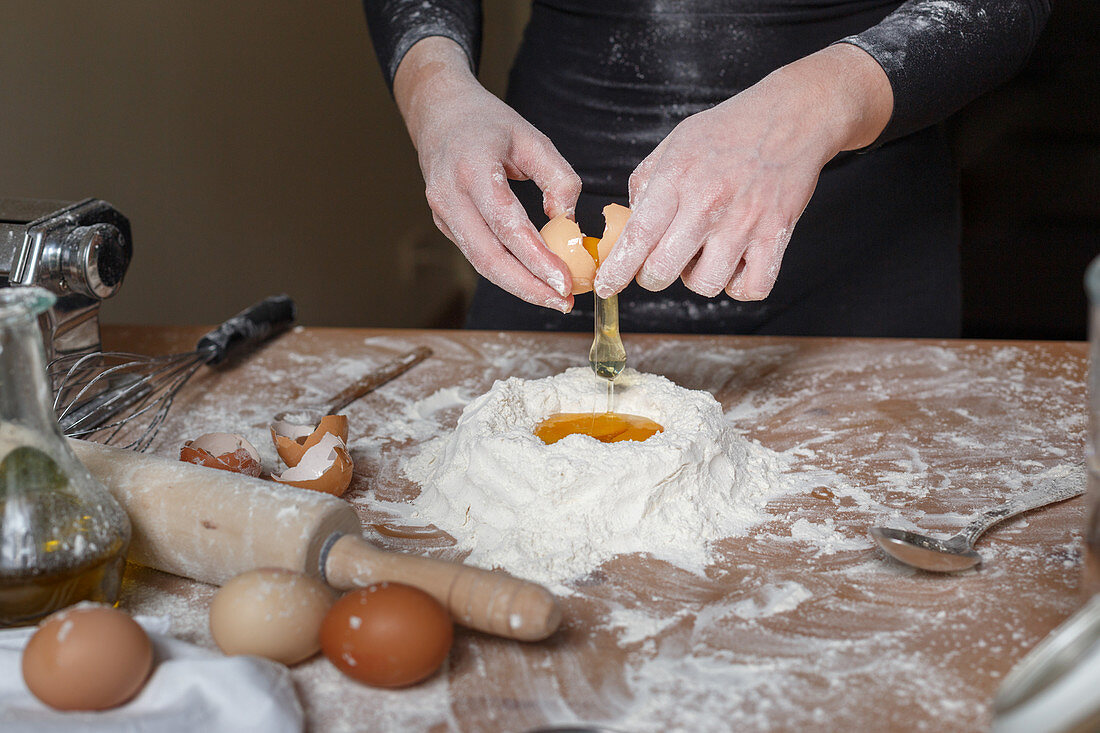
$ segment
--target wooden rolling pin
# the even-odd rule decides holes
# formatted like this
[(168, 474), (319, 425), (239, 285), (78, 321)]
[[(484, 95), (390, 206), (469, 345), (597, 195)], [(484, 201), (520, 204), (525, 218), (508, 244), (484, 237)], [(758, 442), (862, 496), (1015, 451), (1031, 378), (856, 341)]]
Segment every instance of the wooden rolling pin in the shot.
[(379, 550), (362, 539), (359, 517), (347, 502), (332, 496), (151, 455), (143, 454), (73, 439), (70, 444), (79, 459), (108, 488), (130, 516), (133, 531), (128, 560), (163, 571), (219, 585), (238, 574), (261, 567), (279, 567), (320, 577), (336, 589), (344, 590), (383, 581), (408, 583), (430, 593), (448, 608), (458, 623), (495, 635), (533, 642), (550, 636), (561, 622), (561, 612), (555, 597), (545, 588), (498, 571), (489, 571), (453, 562)]

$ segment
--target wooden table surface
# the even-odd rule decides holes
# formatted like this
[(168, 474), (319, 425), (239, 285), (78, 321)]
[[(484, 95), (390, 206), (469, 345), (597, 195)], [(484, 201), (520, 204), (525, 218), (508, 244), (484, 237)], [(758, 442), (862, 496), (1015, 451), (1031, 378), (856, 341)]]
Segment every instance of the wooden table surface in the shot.
[[(626, 336), (630, 366), (715, 394), (734, 429), (772, 450), (796, 457), (795, 471), (818, 477), (803, 490), (769, 502), (765, 519), (746, 535), (719, 542), (717, 563), (701, 577), (639, 555), (615, 558), (587, 577), (569, 581), (563, 628), (547, 642), (527, 645), (460, 630), (444, 672), (418, 687), (394, 691), (375, 690), (347, 680), (319, 656), (293, 670), (311, 730), (426, 730), (523, 731), (550, 724), (601, 723), (617, 730), (982, 730), (990, 726), (990, 701), (1003, 677), (1028, 650), (1079, 606), (1085, 500), (1079, 498), (1005, 522), (978, 543), (985, 561), (979, 569), (945, 577), (916, 572), (885, 559), (867, 540), (866, 528), (886, 520), (952, 533), (966, 515), (1027, 487), (1029, 477), (1048, 469), (1082, 462), (1086, 435), (1086, 344), (1073, 343), (926, 341), (739, 337)], [(270, 471), (278, 467), (267, 433), (268, 418), (279, 410), (316, 402), (398, 353), (423, 343), (435, 349), (432, 359), (348, 408), (356, 475), (347, 497), (358, 509), (368, 538), (387, 548), (456, 558), (447, 537), (394, 538), (395, 520), (379, 502), (414, 498), (418, 490), (400, 469), (425, 441), (454, 429), (462, 404), (509, 375), (537, 379), (586, 362), (589, 335), (298, 328), (226, 369), (200, 371), (181, 392), (152, 450), (172, 456), (182, 441), (216, 429), (243, 433), (259, 446)], [(213, 587), (131, 566), (121, 605), (132, 612), (169, 614), (179, 637), (210, 646), (204, 611)], [(191, 349), (202, 328), (104, 327), (105, 346), (153, 354)]]

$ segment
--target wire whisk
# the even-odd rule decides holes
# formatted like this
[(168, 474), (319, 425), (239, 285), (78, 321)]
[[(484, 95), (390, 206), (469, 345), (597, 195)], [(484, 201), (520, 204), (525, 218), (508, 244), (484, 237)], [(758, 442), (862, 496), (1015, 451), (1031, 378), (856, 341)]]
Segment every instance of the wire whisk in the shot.
[(295, 320), (296, 310), (293, 301), (284, 294), (267, 298), (229, 319), (199, 339), (195, 351), (161, 356), (151, 356), (122, 352), (99, 352), (61, 357), (51, 362), (46, 369), (54, 390), (54, 408), (62, 433), (69, 437), (86, 438), (139, 451), (145, 451), (151, 444), (168, 414), (178, 392), (201, 366), (220, 364), (231, 356), (240, 355), (270, 337), (285, 330)]

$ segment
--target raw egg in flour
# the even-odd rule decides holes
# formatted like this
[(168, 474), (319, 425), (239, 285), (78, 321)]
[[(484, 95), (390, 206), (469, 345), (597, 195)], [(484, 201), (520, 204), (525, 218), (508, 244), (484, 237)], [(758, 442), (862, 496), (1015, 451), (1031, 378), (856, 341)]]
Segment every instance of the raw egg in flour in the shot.
[(393, 688), (411, 685), (430, 677), (443, 663), (449, 653), (453, 639), (453, 622), (447, 610), (431, 595), (415, 587), (397, 583), (383, 582), (347, 593), (335, 603), (324, 620), (321, 631), (322, 651), (329, 660), (346, 675), (372, 686)]
[(536, 426), (535, 435), (548, 445), (574, 434), (586, 435), (605, 443), (628, 441), (644, 441), (664, 430), (663, 426), (649, 418), (623, 413), (557, 413), (548, 417)]
[(22, 674), (28, 689), (45, 704), (59, 710), (102, 710), (119, 706), (134, 697), (143, 686), (153, 666), (153, 648), (147, 633), (128, 614), (108, 606), (93, 604), (81, 604), (54, 614), (44, 621), (27, 643), (22, 656)]
[(605, 220), (605, 230), (602, 238), (588, 237), (583, 234), (578, 225), (564, 213), (552, 218), (539, 232), (550, 250), (562, 260), (571, 273), (573, 284), (572, 294), (576, 295), (590, 292), (599, 266), (609, 255), (631, 213), (629, 208), (616, 204), (611, 204), (603, 208)]

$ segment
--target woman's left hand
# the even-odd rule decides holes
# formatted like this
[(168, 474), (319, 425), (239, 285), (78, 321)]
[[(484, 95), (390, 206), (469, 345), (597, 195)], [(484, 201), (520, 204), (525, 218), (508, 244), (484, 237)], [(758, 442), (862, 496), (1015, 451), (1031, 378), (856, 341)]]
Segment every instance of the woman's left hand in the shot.
[(600, 267), (594, 287), (602, 298), (622, 290), (632, 278), (648, 290), (662, 290), (680, 277), (691, 290), (710, 298), (724, 291), (737, 300), (761, 300), (771, 292), (794, 227), (810, 199), (823, 166), (840, 151), (866, 146), (876, 139), (889, 120), (893, 97), (885, 73), (869, 55), (853, 45), (837, 44), (780, 69), (733, 98), (682, 121), (635, 170), (628, 182), (632, 215), (611, 255)]

